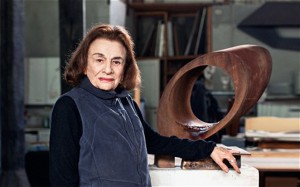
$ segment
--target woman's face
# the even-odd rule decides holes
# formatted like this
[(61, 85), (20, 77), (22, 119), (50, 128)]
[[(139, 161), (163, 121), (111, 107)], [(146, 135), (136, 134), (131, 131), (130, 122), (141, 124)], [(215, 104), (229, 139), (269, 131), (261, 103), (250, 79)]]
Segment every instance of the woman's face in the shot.
[(89, 48), (88, 55), (88, 59), (87, 66), (85, 72), (91, 83), (96, 87), (103, 90), (110, 91), (114, 90), (119, 84), (122, 81), (125, 64), (126, 54), (126, 50), (124, 46), (119, 42), (100, 38), (92, 42)]

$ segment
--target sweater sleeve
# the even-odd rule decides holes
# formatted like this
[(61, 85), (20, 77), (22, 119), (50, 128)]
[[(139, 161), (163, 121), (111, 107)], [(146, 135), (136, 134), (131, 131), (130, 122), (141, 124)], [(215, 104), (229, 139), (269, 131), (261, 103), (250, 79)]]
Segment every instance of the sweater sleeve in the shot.
[(195, 160), (209, 157), (213, 150), (216, 145), (216, 142), (201, 140), (197, 140), (181, 139), (175, 136), (168, 137), (162, 136), (158, 133), (153, 130), (144, 119), (136, 103), (135, 102), (135, 107), (139, 117), (143, 125), (147, 147), (148, 154), (166, 155), (183, 158), (189, 160)]
[(49, 169), (50, 185), (54, 187), (64, 186), (73, 187), (78, 187), (79, 185), (78, 163), (79, 159), (79, 141), (82, 134), (82, 128), (81, 119), (77, 108), (75, 103), (72, 98), (66, 96), (62, 96), (56, 103), (52, 111), (51, 125), (50, 136), (50, 152)]

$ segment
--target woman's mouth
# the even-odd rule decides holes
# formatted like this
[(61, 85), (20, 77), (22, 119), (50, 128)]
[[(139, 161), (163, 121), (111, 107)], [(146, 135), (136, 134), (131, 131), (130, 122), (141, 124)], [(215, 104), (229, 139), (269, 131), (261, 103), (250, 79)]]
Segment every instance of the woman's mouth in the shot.
[(106, 82), (111, 82), (115, 79), (111, 78), (106, 78), (102, 77), (97, 79), (101, 80), (99, 81)]

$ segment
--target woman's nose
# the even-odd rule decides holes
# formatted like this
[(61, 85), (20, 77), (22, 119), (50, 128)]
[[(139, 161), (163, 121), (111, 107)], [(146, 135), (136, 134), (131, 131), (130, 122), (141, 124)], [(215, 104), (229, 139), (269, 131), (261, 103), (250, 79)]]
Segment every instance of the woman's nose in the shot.
[(113, 72), (112, 67), (110, 62), (106, 62), (108, 63), (105, 63), (104, 72), (107, 74), (111, 74)]

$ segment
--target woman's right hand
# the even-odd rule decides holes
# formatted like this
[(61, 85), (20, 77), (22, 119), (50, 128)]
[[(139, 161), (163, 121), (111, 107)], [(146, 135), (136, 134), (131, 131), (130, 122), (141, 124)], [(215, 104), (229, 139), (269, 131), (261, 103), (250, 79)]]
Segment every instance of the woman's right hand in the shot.
[(223, 163), (224, 159), (228, 160), (228, 161), (232, 166), (236, 172), (240, 174), (241, 173), (239, 168), (238, 167), (236, 160), (232, 153), (235, 153), (235, 151), (232, 151), (227, 149), (223, 147), (220, 147), (216, 146), (210, 156), (221, 168), (223, 171), (227, 173), (229, 170), (229, 168)]

